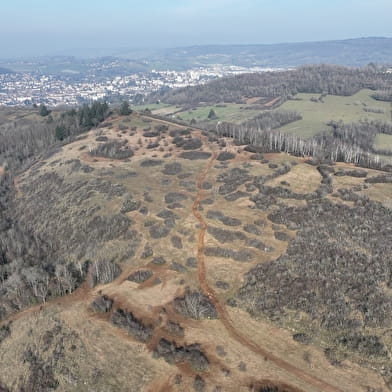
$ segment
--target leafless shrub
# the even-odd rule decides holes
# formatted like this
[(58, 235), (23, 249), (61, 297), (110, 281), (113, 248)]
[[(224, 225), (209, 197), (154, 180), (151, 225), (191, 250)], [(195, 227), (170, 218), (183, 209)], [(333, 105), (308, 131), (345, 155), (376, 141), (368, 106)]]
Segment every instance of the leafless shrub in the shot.
[(199, 151), (185, 151), (187, 152), (183, 152), (178, 156), (181, 158), (191, 160), (203, 160), (208, 159), (211, 157), (211, 153), (207, 152)]
[(254, 224), (245, 224), (244, 226), (244, 230), (248, 233), (256, 235), (261, 235), (262, 233), (260, 229)]
[(127, 144), (126, 141), (122, 142), (117, 141), (113, 140), (101, 144), (90, 150), (90, 155), (95, 156), (108, 158), (115, 159), (124, 159), (132, 157), (134, 153)]
[(171, 242), (174, 248), (181, 249), (182, 249), (183, 246), (182, 243), (181, 237), (175, 235), (171, 237)]
[(155, 224), (149, 228), (149, 231), (150, 235), (153, 239), (157, 239), (167, 237), (170, 232), (171, 229), (167, 225)]
[(246, 236), (243, 232), (239, 231), (232, 231), (219, 228), (218, 227), (208, 226), (207, 231), (210, 235), (211, 235), (221, 243), (230, 243), (236, 240), (244, 241), (248, 239)]
[(201, 350), (200, 345), (196, 344), (190, 345), (178, 346), (175, 342), (171, 342), (166, 339), (162, 338), (159, 342), (154, 352), (157, 357), (162, 357), (169, 363), (187, 362), (191, 365), (193, 369), (201, 371), (205, 371), (209, 366), (209, 362), (206, 356)]
[(163, 162), (162, 160), (158, 160), (148, 159), (150, 160), (145, 160), (141, 162), (140, 166), (143, 167), (151, 167), (160, 166)]
[(187, 291), (183, 297), (176, 298), (174, 301), (174, 306), (177, 311), (185, 317), (189, 317), (195, 319), (204, 319), (202, 318), (216, 319), (218, 315), (214, 305), (210, 301), (207, 297), (200, 293), (195, 291)]
[(182, 166), (181, 164), (177, 162), (175, 162), (171, 163), (165, 164), (164, 168), (162, 171), (163, 174), (170, 175), (175, 175), (179, 174), (182, 170)]
[(193, 384), (193, 389), (197, 392), (204, 392), (206, 388), (206, 383), (203, 378), (199, 375), (196, 375)]
[(230, 160), (235, 158), (235, 155), (232, 153), (227, 151), (224, 151), (220, 152), (217, 158), (218, 161), (225, 161)]
[(165, 202), (168, 204), (184, 201), (185, 200), (189, 198), (185, 195), (186, 194), (176, 192), (172, 192), (165, 195)]
[(136, 339), (140, 341), (145, 342), (151, 338), (153, 331), (152, 325), (146, 325), (141, 321), (136, 318), (133, 313), (121, 309), (117, 309), (111, 316), (111, 323), (120, 328), (124, 329)]
[(253, 252), (247, 249), (241, 249), (237, 251), (231, 249), (216, 247), (206, 247), (205, 252), (206, 256), (217, 257), (229, 258), (234, 260), (236, 261), (245, 262), (249, 262), (253, 260), (254, 256)]
[(102, 295), (98, 297), (92, 302), (91, 306), (95, 311), (105, 313), (109, 312), (111, 309), (113, 304), (113, 300), (111, 300), (108, 296), (104, 295)]
[(138, 270), (131, 274), (127, 279), (127, 280), (132, 281), (136, 283), (142, 283), (147, 280), (151, 278), (153, 276), (153, 272), (149, 270)]

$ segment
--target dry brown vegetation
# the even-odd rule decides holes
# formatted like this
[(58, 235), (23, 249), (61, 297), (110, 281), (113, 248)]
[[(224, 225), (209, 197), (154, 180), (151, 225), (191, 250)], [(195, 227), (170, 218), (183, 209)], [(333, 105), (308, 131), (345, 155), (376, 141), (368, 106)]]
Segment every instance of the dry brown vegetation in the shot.
[[(120, 127), (123, 118), (111, 118), (112, 125), (91, 131), (82, 139), (69, 144), (15, 178), (19, 192), (9, 205), (17, 221), (2, 229), (9, 241), (0, 256), (0, 389), (14, 391), (183, 391), (202, 390), (209, 391), (316, 392), (387, 391), (390, 378), (388, 364), (392, 341), (388, 330), (390, 298), (390, 273), (385, 251), (389, 254), (390, 210), (362, 195), (375, 187), (388, 186), (388, 179), (376, 171), (366, 170), (366, 176), (347, 164), (333, 167), (313, 166), (286, 154), (266, 154), (263, 161), (250, 160), (252, 153), (226, 139), (225, 153), (218, 165), (218, 144), (199, 131), (132, 114), (128, 126), (133, 132), (123, 133)], [(133, 156), (119, 156), (115, 151), (133, 151)], [(110, 148), (98, 148), (105, 143), (113, 143)], [(109, 153), (95, 155), (96, 149)]]

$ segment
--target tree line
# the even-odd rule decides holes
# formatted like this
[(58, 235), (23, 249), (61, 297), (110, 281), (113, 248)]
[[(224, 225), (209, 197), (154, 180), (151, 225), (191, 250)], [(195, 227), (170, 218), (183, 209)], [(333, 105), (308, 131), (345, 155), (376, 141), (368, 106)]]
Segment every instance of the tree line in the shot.
[(218, 123), (216, 127), (216, 133), (220, 136), (229, 137), (235, 139), (241, 144), (249, 144), (258, 147), (258, 151), (263, 152), (285, 152), (297, 156), (310, 156), (322, 161), (342, 162), (351, 163), (370, 168), (387, 170), (392, 169), (391, 164), (383, 163), (378, 155), (373, 153), (372, 147), (375, 135), (379, 132), (386, 133), (391, 131), (391, 126), (382, 122), (373, 121), (349, 124), (345, 124), (341, 122), (335, 124), (334, 130), (331, 135), (327, 133), (308, 139), (304, 139), (292, 134), (287, 134), (268, 127), (264, 127), (262, 122), (257, 126), (250, 121), (240, 125), (223, 122)]

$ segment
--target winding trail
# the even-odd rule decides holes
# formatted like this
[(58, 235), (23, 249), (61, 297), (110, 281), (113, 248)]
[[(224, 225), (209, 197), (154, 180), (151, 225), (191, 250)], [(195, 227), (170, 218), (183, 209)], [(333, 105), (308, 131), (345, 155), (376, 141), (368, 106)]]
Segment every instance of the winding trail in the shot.
[(268, 360), (278, 367), (293, 375), (297, 378), (318, 389), (325, 392), (343, 392), (343, 391), (328, 383), (308, 373), (266, 350), (237, 330), (229, 316), (224, 305), (221, 304), (216, 293), (209, 285), (206, 278), (205, 255), (205, 235), (207, 228), (207, 224), (203, 216), (198, 209), (203, 196), (203, 192), (202, 185), (217, 157), (217, 153), (215, 151), (212, 157), (203, 171), (199, 176), (197, 180), (197, 192), (196, 197), (192, 206), (192, 213), (199, 222), (201, 226), (198, 236), (197, 257), (198, 263), (198, 278), (200, 286), (203, 292), (211, 301), (214, 305), (219, 315), (219, 318), (224, 327), (231, 337), (254, 353)]

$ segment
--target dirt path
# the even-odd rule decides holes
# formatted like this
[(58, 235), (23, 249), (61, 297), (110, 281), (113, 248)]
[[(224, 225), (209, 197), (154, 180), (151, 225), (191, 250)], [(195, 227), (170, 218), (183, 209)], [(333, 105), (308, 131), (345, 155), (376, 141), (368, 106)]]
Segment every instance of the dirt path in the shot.
[(205, 256), (204, 252), (205, 244), (205, 235), (207, 228), (207, 224), (203, 216), (198, 209), (203, 196), (202, 185), (217, 157), (217, 153), (215, 152), (204, 170), (199, 176), (197, 182), (197, 193), (192, 207), (192, 211), (195, 217), (199, 222), (201, 226), (198, 237), (197, 255), (198, 263), (198, 277), (200, 286), (203, 292), (212, 302), (215, 306), (219, 315), (220, 320), (231, 337), (244, 346), (256, 354), (271, 362), (280, 368), (292, 374), (297, 378), (322, 391), (329, 392), (343, 392), (343, 391), (316, 377), (308, 373), (266, 350), (244, 335), (236, 329), (227, 312), (225, 306), (221, 304), (214, 290), (209, 285), (206, 277)]

